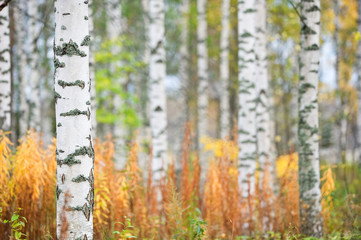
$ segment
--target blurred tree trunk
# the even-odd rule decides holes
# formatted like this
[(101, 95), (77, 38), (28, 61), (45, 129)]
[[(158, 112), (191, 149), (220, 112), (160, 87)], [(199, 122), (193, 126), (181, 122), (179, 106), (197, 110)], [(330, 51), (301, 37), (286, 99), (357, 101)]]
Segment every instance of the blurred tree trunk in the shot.
[(38, 132), (41, 130), (41, 126), (40, 89), (40, 78), (39, 69), (40, 65), (39, 56), (39, 52), (37, 42), (40, 32), (40, 23), (38, 19), (39, 12), (38, 9), (38, 0), (28, 0), (28, 14), (29, 18), (28, 23), (28, 32), (29, 30), (28, 39), (28, 47), (29, 45), (27, 62), (30, 67), (29, 79), (28, 82), (29, 82), (31, 91), (30, 90), (29, 109), (29, 126)]
[[(166, 166), (167, 162), (167, 117), (165, 83), (166, 72), (165, 51), (164, 42), (165, 38), (164, 19), (164, 4), (163, 0), (150, 0), (149, 4), (149, 16), (150, 18), (149, 33), (150, 60), (149, 65), (149, 89), (150, 111), (150, 121), (152, 140), (152, 173), (153, 179), (152, 181), (155, 187), (160, 187), (160, 182), (165, 175), (164, 167)], [(158, 193), (158, 199), (160, 202), (160, 193)]]
[(239, 0), (238, 19), (239, 67), (239, 102), (238, 125), (239, 167), (239, 185), (241, 189), (241, 196), (246, 199), (255, 193), (255, 174), (257, 162), (256, 161), (257, 148), (256, 129), (256, 86), (255, 77), (257, 68), (256, 67), (255, 45), (256, 43), (256, 17), (255, 0), (251, 0), (247, 1)]
[[(115, 138), (115, 146), (116, 144), (115, 153), (115, 165), (116, 169), (120, 170), (124, 166), (126, 162), (126, 140), (127, 132), (125, 128), (122, 116), (119, 115), (123, 106), (124, 102), (121, 96), (117, 93), (115, 93), (113, 100), (114, 111), (117, 116), (117, 120), (114, 125), (114, 129), (113, 133)], [(113, 41), (122, 37), (123, 30), (121, 6), (118, 0), (108, 0), (106, 5), (107, 9), (107, 14), (108, 18), (107, 23), (107, 33), (109, 40)], [(112, 62), (109, 70), (114, 73), (116, 73), (121, 69), (123, 64), (120, 60), (115, 61), (117, 62)], [(123, 90), (123, 86), (125, 82), (123, 71), (118, 79), (116, 79), (117, 86)], [(114, 46), (114, 52), (117, 52), (121, 51), (120, 46)], [(119, 74), (113, 74), (117, 76)]]
[(88, 18), (88, 2), (80, 0), (74, 1), (55, 1), (55, 35), (54, 46), (55, 86), (55, 97), (57, 149), (56, 153), (57, 161), (57, 239), (93, 239), (93, 217), (94, 195), (94, 178), (93, 174), (94, 164), (94, 153), (91, 132), (91, 107), (90, 96), (91, 88), (89, 74), (89, 46), (90, 40)]
[[(11, 131), (11, 74), (10, 43), (10, 24), (9, 7), (5, 7), (0, 13), (0, 129), (7, 131)], [(1, 0), (0, 4), (5, 1)]]
[(207, 156), (205, 152), (203, 144), (201, 142), (202, 138), (207, 136), (208, 122), (208, 87), (209, 83), (208, 74), (208, 59), (207, 36), (207, 27), (206, 10), (207, 0), (197, 0), (197, 9), (198, 13), (197, 20), (197, 57), (198, 55), (197, 64), (198, 86), (198, 118), (197, 122), (198, 128), (198, 148), (200, 160), (200, 165), (202, 166), (201, 179), (202, 183), (205, 178), (205, 176), (207, 165)]
[(298, 148), (299, 156), (299, 166), (300, 204), (301, 232), (307, 236), (322, 237), (322, 232), (321, 199), (320, 184), (319, 158), (318, 115), (318, 76), (320, 56), (319, 57), (320, 29), (320, 0), (315, 0), (311, 1), (307, 0), (301, 0), (301, 28), (300, 43), (301, 47), (300, 56), (299, 100)]
[[(256, 80), (257, 102), (256, 109), (257, 131), (257, 146), (258, 156), (260, 171), (260, 180), (262, 184), (263, 173), (262, 175), (266, 162), (273, 164), (274, 162), (273, 156), (270, 155), (271, 151), (271, 147), (270, 130), (271, 125), (270, 121), (269, 104), (269, 90), (267, 62), (267, 50), (266, 46), (267, 42), (266, 29), (266, 0), (257, 0), (256, 5), (257, 10), (256, 33), (256, 44), (255, 48), (257, 68), (256, 71)], [(263, 185), (260, 183), (260, 187)]]
[[(358, 135), (357, 133), (358, 144), (358, 148), (359, 158), (358, 163), (359, 161), (359, 166), (361, 166), (361, 41), (359, 40), (358, 44), (356, 60), (357, 64), (357, 72), (358, 76), (357, 83), (357, 88), (358, 106), (357, 123), (357, 127)], [(358, 0), (358, 4), (357, 8), (358, 12), (358, 19), (357, 24), (358, 32), (360, 32), (361, 34), (361, 0)]]
[(27, 84), (26, 63), (26, 51), (25, 47), (27, 47), (26, 43), (27, 29), (27, 22), (25, 18), (26, 8), (27, 4), (24, 3), (20, 4), (17, 1), (14, 5), (14, 18), (16, 22), (15, 25), (15, 34), (16, 56), (16, 63), (14, 71), (15, 71), (15, 77), (17, 80), (17, 97), (18, 102), (17, 106), (18, 118), (18, 138), (24, 135), (28, 129), (29, 125), (29, 111), (27, 94), (28, 82)]
[(340, 73), (341, 50), (340, 45), (340, 16), (341, 0), (334, 0), (335, 24), (334, 37), (333, 35), (335, 45), (336, 55), (335, 67), (336, 75), (336, 82), (337, 86), (336, 93), (336, 114), (337, 112), (336, 120), (337, 130), (335, 143), (338, 145), (336, 147), (337, 151), (337, 161), (344, 163), (346, 159), (345, 160), (346, 155), (347, 127), (347, 117), (345, 112), (346, 106), (344, 94), (342, 87), (342, 79)]
[(220, 78), (221, 84), (220, 109), (220, 134), (221, 138), (225, 138), (230, 136), (230, 111), (229, 100), (230, 102), (229, 95), (229, 47), (230, 25), (230, 0), (223, 0), (222, 5), (222, 19), (221, 23), (222, 25), (220, 45), (221, 52), (220, 57)]

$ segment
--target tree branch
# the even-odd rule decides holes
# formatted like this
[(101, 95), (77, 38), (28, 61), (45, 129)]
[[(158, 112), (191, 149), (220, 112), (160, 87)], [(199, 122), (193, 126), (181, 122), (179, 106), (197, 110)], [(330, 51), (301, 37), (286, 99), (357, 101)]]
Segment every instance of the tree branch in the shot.
[(11, 0), (5, 0), (0, 6), (0, 12), (9, 4)]

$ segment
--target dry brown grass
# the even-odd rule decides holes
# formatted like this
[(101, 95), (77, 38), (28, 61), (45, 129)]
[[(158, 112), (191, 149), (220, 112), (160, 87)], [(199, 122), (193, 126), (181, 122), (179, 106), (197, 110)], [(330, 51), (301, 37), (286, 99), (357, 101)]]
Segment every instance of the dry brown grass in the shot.
[[(212, 142), (217, 150), (217, 154), (211, 162), (203, 190), (201, 195), (199, 183), (200, 169), (198, 158), (191, 155), (190, 146), (190, 128), (188, 124), (183, 145), (182, 168), (180, 175), (176, 176), (174, 165), (168, 166), (167, 176), (163, 179), (160, 189), (152, 189), (151, 171), (149, 171), (148, 181), (144, 183), (143, 174), (138, 164), (138, 145), (135, 141), (130, 147), (128, 161), (123, 172), (114, 169), (114, 144), (110, 135), (103, 141), (95, 140), (95, 194), (94, 223), (95, 239), (117, 239), (113, 231), (121, 231), (123, 226), (118, 222), (124, 222), (124, 216), (130, 218), (134, 227), (130, 233), (141, 239), (192, 239), (193, 220), (203, 218), (207, 223), (206, 235), (201, 239), (234, 239), (241, 234), (245, 235), (253, 231), (264, 232), (271, 230), (283, 233), (290, 230), (296, 233), (299, 226), (299, 214), (297, 160), (297, 153), (280, 157), (277, 164), (277, 178), (279, 182), (279, 194), (275, 196), (270, 185), (271, 174), (269, 166), (265, 168), (256, 194), (246, 199), (241, 199), (238, 183), (238, 172), (234, 142), (223, 140)], [(3, 219), (9, 219), (12, 213), (19, 207), (23, 209), (21, 213), (28, 220), (25, 231), (29, 239), (50, 239), (45, 236), (52, 236), (55, 240), (56, 224), (56, 178), (55, 141), (49, 146), (45, 147), (36, 132), (30, 131), (22, 139), (16, 151), (11, 151), (12, 145), (5, 132), (0, 132), (0, 200), (3, 210)], [(0, 223), (0, 239), (9, 239), (10, 227)], [(157, 191), (161, 191), (162, 197), (161, 210), (157, 209)], [(250, 225), (248, 229), (242, 228), (246, 222)], [(331, 179), (332, 174), (328, 171), (327, 179)]]

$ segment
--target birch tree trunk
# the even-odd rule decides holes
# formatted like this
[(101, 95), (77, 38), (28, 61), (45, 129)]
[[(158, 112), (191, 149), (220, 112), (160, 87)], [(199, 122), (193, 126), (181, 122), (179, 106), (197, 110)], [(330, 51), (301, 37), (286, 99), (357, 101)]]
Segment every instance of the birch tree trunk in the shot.
[[(96, 98), (95, 77), (95, 64), (94, 47), (91, 41), (89, 48), (90, 48), (89, 59), (89, 72), (91, 87), (91, 93), (90, 91), (91, 97), (91, 104), (92, 119), (91, 117), (92, 125), (92, 134), (93, 138), (96, 138), (97, 121), (96, 116)], [(94, 0), (90, 0), (89, 3), (88, 13), (89, 29), (89, 34), (90, 32), (91, 39), (94, 39), (94, 29), (93, 14), (92, 5)]]
[[(107, 13), (108, 17), (107, 30), (108, 37), (111, 41), (121, 37), (123, 31), (122, 26), (121, 6), (118, 0), (109, 0), (107, 3)], [(117, 121), (114, 126), (114, 134), (116, 141), (115, 164), (115, 168), (119, 170), (125, 165), (126, 161), (126, 152), (125, 150), (126, 144), (125, 140), (127, 133), (123, 122), (121, 118), (120, 121)], [(124, 104), (122, 98), (116, 93), (113, 99), (114, 103), (114, 110), (117, 114)], [(118, 68), (122, 67), (122, 61), (118, 61), (110, 64), (110, 71), (116, 72)], [(122, 75), (117, 81), (119, 89), (120, 87), (121, 89), (125, 81)], [(120, 46), (114, 46), (114, 51), (117, 52), (121, 51)]]
[[(11, 70), (10, 47), (10, 27), (9, 29), (10, 24), (9, 7), (5, 7), (0, 13), (0, 129), (6, 131), (10, 131), (11, 123)], [(5, 1), (1, 0), (0, 3), (1, 4)]]
[(26, 27), (27, 23), (25, 17), (26, 8), (27, 4), (24, 3), (22, 4), (17, 3), (14, 7), (14, 19), (16, 20), (15, 29), (16, 60), (17, 64), (14, 69), (16, 73), (15, 76), (17, 80), (17, 84), (19, 85), (18, 98), (19, 103), (18, 104), (18, 121), (19, 137), (25, 135), (28, 129), (29, 125), (29, 113), (27, 93), (28, 83), (27, 85), (26, 66), (27, 66), (26, 61), (25, 41), (27, 33)]
[[(257, 0), (256, 3), (257, 12), (256, 31), (256, 45), (255, 47), (257, 68), (256, 73), (256, 80), (257, 102), (256, 109), (257, 131), (257, 146), (258, 158), (260, 170), (260, 189), (262, 189), (263, 171), (265, 170), (266, 162), (270, 163), (270, 167), (274, 163), (273, 159), (270, 158), (271, 148), (270, 128), (271, 126), (270, 120), (269, 103), (270, 102), (268, 94), (269, 92), (268, 73), (267, 64), (267, 50), (266, 46), (267, 42), (266, 29), (266, 0)], [(269, 184), (272, 186), (272, 183)]]
[(202, 166), (201, 179), (202, 182), (205, 178), (205, 169), (207, 166), (207, 155), (204, 151), (204, 147), (201, 141), (203, 137), (207, 136), (208, 122), (207, 124), (208, 116), (208, 86), (209, 82), (208, 77), (208, 60), (207, 37), (207, 29), (206, 10), (207, 0), (197, 0), (197, 9), (198, 13), (197, 20), (198, 25), (197, 30), (197, 52), (198, 60), (197, 64), (198, 86), (198, 121), (198, 148), (200, 159), (200, 165)]
[(345, 162), (346, 147), (347, 133), (347, 117), (344, 111), (346, 108), (344, 100), (344, 96), (343, 89), (341, 89), (342, 84), (340, 74), (340, 65), (341, 49), (339, 48), (340, 44), (339, 30), (340, 28), (340, 14), (341, 0), (335, 0), (334, 2), (335, 22), (334, 39), (336, 51), (336, 59), (335, 63), (336, 79), (337, 86), (336, 103), (337, 112), (338, 116), (336, 118), (337, 128), (336, 139), (337, 147), (336, 145), (337, 153), (337, 161)]
[(241, 189), (241, 194), (243, 198), (249, 198), (249, 194), (253, 195), (255, 191), (255, 179), (257, 146), (256, 131), (256, 88), (255, 84), (256, 64), (256, 58), (254, 49), (256, 41), (256, 17), (255, 0), (247, 0), (249, 1), (238, 0), (238, 42), (239, 46), (238, 50), (239, 85), (239, 101), (238, 124), (239, 167), (239, 185)]
[(30, 68), (29, 81), (31, 90), (30, 95), (29, 106), (29, 126), (35, 130), (35, 131), (39, 132), (41, 128), (41, 124), (40, 91), (40, 84), (39, 63), (39, 53), (37, 43), (38, 36), (40, 32), (40, 28), (38, 18), (38, 4), (37, 0), (28, 0), (28, 8), (29, 22), (28, 27), (29, 35), (28, 44), (31, 48), (31, 51), (29, 52), (27, 61)]
[(221, 24), (222, 26), (220, 44), (221, 51), (220, 58), (220, 78), (222, 89), (221, 88), (220, 105), (220, 134), (221, 138), (229, 137), (230, 131), (230, 127), (229, 96), (229, 44), (230, 28), (229, 24), (230, 24), (229, 20), (230, 10), (230, 0), (223, 0), (222, 5), (222, 19)]
[(164, 24), (164, 4), (163, 0), (150, 0), (149, 11), (150, 22), (149, 29), (150, 60), (149, 67), (149, 82), (150, 116), (150, 120), (152, 139), (152, 151), (153, 149), (152, 161), (153, 183), (158, 187), (162, 178), (164, 177), (165, 173), (162, 165), (167, 164), (166, 153), (167, 155), (167, 130), (166, 99), (166, 95), (164, 83), (166, 75), (165, 53), (164, 42), (165, 37)]
[(319, 60), (320, 14), (320, 0), (301, 0), (301, 31), (300, 42), (301, 46), (300, 57), (299, 102), (298, 144), (299, 160), (299, 177), (301, 232), (307, 236), (322, 237), (321, 199), (320, 184), (319, 161), (318, 112), (318, 82)]
[(91, 88), (89, 76), (89, 45), (90, 41), (88, 19), (88, 2), (82, 0), (66, 1), (55, 1), (55, 39), (54, 43), (55, 89), (55, 99), (57, 138), (57, 149), (56, 153), (57, 161), (57, 239), (82, 239), (93, 240), (94, 177), (93, 173), (94, 159), (94, 153), (91, 132), (91, 109), (90, 94)]
[[(359, 162), (359, 166), (361, 166), (361, 41), (358, 42), (357, 57), (356, 55), (357, 63), (357, 73), (358, 77), (357, 82), (357, 89), (358, 105), (357, 124), (358, 136), (357, 134), (358, 140), (358, 144)], [(357, 22), (358, 32), (361, 32), (361, 0), (358, 0), (358, 4), (357, 8), (358, 12), (358, 20)]]

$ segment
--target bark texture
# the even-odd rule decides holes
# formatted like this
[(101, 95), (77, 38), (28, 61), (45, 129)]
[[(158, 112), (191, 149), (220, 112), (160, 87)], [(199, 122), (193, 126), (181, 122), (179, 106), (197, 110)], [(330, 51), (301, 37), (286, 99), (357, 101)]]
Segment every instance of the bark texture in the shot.
[(256, 157), (257, 152), (256, 125), (256, 86), (255, 82), (256, 66), (256, 56), (254, 51), (256, 40), (256, 17), (255, 0), (246, 1), (240, 0), (238, 2), (238, 48), (239, 85), (239, 93), (238, 132), (239, 160), (239, 185), (241, 188), (241, 196), (248, 199), (249, 194), (253, 195), (255, 191), (255, 174), (257, 162)]
[(159, 185), (161, 180), (165, 173), (163, 167), (166, 163), (167, 145), (167, 132), (166, 97), (165, 87), (164, 83), (166, 75), (165, 53), (164, 42), (165, 37), (164, 24), (164, 4), (163, 0), (150, 0), (149, 5), (149, 15), (150, 19), (149, 32), (150, 60), (149, 65), (149, 88), (150, 110), (150, 121), (152, 140), (152, 149), (153, 153), (152, 158), (152, 168), (154, 184)]
[[(198, 13), (197, 20), (198, 25), (197, 30), (197, 54), (198, 60), (197, 64), (198, 86), (198, 121), (198, 146), (200, 161), (200, 163), (203, 169), (207, 166), (207, 155), (204, 150), (204, 147), (201, 141), (203, 137), (207, 137), (208, 122), (207, 124), (208, 116), (208, 86), (209, 82), (208, 73), (208, 59), (207, 36), (207, 29), (206, 10), (207, 0), (197, 0), (197, 9)], [(205, 172), (206, 171), (202, 170), (201, 177), (202, 181), (205, 177)]]
[(223, 0), (222, 5), (222, 19), (221, 23), (222, 27), (221, 33), (220, 46), (221, 51), (220, 58), (220, 76), (221, 86), (220, 107), (220, 134), (221, 138), (229, 137), (230, 131), (230, 122), (229, 89), (229, 47), (230, 25), (230, 0)]
[(320, 179), (319, 164), (318, 109), (318, 82), (319, 60), (320, 14), (320, 0), (301, 0), (301, 31), (300, 42), (301, 46), (300, 57), (299, 99), (298, 101), (299, 111), (298, 134), (299, 170), (300, 211), (301, 225), (301, 233), (309, 236), (322, 237), (322, 231), (321, 202)]
[(55, 31), (54, 52), (55, 82), (55, 99), (57, 142), (56, 156), (58, 165), (57, 170), (57, 239), (72, 239), (93, 240), (94, 178), (93, 172), (94, 160), (94, 153), (91, 132), (91, 109), (90, 94), (91, 88), (89, 74), (89, 45), (90, 41), (88, 19), (88, 1), (78, 0), (65, 2), (57, 0), (55, 4)]
[[(10, 23), (9, 8), (7, 7), (0, 12), (0, 129), (5, 131), (9, 131), (11, 126), (11, 70), (10, 47), (10, 29), (9, 27)], [(5, 1), (1, 0), (0, 3), (1, 4)]]

